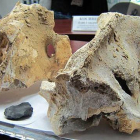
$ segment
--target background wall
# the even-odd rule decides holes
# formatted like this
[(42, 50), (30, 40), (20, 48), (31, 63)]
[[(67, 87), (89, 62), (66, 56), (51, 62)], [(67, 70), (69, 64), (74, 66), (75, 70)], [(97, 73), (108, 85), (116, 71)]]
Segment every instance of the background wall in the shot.
[(22, 0), (0, 0), (0, 15), (3, 17), (7, 15), (13, 8), (18, 1), (22, 2)]
[[(0, 15), (3, 17), (7, 15), (13, 8), (18, 1), (23, 2), (23, 0), (0, 0)], [(109, 9), (114, 5), (117, 3), (122, 2), (128, 2), (131, 0), (107, 0), (108, 4), (108, 9)], [(44, 6), (44, 5), (43, 1), (45, 1), (45, 4), (46, 4), (47, 1), (47, 5), (50, 6), (51, 2), (51, 0), (45, 0), (41, 0), (40, 3), (40, 4)], [(50, 8), (45, 5), (46, 6), (49, 10)]]
[(51, 9), (52, 0), (40, 0), (39, 4), (45, 7), (49, 10)]
[(114, 5), (120, 2), (130, 2), (132, 0), (107, 0), (108, 4), (108, 9), (109, 9)]

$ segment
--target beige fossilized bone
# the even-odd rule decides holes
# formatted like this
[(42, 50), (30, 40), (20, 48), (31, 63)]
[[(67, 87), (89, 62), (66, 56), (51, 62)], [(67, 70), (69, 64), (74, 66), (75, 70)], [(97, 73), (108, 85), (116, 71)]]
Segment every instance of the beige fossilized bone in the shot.
[[(57, 34), (53, 31), (54, 25), (54, 15), (52, 11), (50, 11), (38, 4), (28, 5), (20, 4), (22, 3), (17, 3), (13, 10), (7, 16), (0, 20), (0, 85), (1, 89), (5, 89), (27, 87), (31, 86), (34, 82), (46, 79), (53, 81), (56, 74), (58, 70), (64, 68), (67, 61), (71, 55), (71, 49), (69, 40), (67, 36), (62, 36)], [(47, 45), (53, 45), (55, 50), (55, 54), (50, 58), (47, 54)]]
[(40, 94), (47, 99), (48, 103), (49, 103), (48, 116), (52, 125), (53, 129), (56, 134), (62, 134), (67, 133), (73, 131), (83, 131), (89, 127), (98, 125), (102, 117), (104, 117), (109, 121), (111, 126), (115, 129), (117, 129), (122, 132), (131, 133), (136, 129), (140, 129), (140, 77), (139, 72), (140, 62), (140, 17), (128, 16), (116, 13), (107, 13), (101, 15), (98, 20), (99, 30), (98, 30), (94, 39), (84, 46), (71, 56), (63, 71), (59, 73), (56, 79), (56, 83), (44, 81), (42, 82)]

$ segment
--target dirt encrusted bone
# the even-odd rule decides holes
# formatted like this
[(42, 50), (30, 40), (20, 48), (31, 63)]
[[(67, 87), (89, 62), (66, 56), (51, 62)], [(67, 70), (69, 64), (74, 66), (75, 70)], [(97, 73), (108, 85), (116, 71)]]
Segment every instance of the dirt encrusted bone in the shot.
[(72, 131), (81, 131), (85, 130), (90, 127), (98, 125), (102, 117), (106, 118), (114, 129), (118, 129), (119, 131), (131, 134), (135, 129), (140, 129), (140, 61), (140, 17), (128, 16), (117, 13), (107, 13), (99, 15), (98, 22), (99, 29), (96, 34), (95, 38), (81, 48), (75, 53), (71, 56), (62, 72), (57, 75), (55, 82), (43, 81), (41, 86), (40, 93), (49, 103), (48, 116), (54, 131), (57, 134), (63, 134), (68, 133)]
[[(0, 84), (1, 90), (7, 90), (15, 88), (22, 88), (32, 86), (36, 81), (40, 81), (45, 79), (50, 81), (54, 81), (54, 78), (59, 70), (63, 68), (71, 55), (71, 51), (70, 42), (68, 37), (64, 35), (60, 35), (56, 34), (53, 30), (54, 26), (54, 12), (50, 11), (38, 4), (26, 5), (22, 4), (18, 2), (14, 8), (7, 16), (0, 20)], [(52, 50), (54, 49), (53, 55), (49, 54), (48, 47), (52, 45)]]

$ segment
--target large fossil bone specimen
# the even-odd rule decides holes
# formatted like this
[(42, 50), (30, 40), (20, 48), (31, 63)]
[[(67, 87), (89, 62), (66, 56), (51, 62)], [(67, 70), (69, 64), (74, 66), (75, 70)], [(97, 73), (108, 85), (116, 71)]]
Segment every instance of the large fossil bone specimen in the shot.
[(75, 53), (71, 56), (67, 64), (62, 72), (58, 74), (57, 78), (55, 83), (51, 82), (43, 81), (41, 86), (41, 90), (40, 92), (43, 97), (45, 97), (49, 104), (48, 116), (52, 125), (53, 129), (56, 134), (62, 134), (67, 133), (73, 131), (83, 131), (89, 127), (98, 125), (102, 117), (104, 117), (109, 121), (111, 126), (115, 129), (117, 129), (122, 132), (131, 133), (136, 129), (140, 129), (140, 88), (139, 90), (140, 80), (139, 70), (140, 64), (140, 17), (126, 16), (121, 14), (115, 13), (107, 13), (101, 15), (98, 20), (99, 29), (96, 34), (95, 38), (90, 42), (81, 48)]
[[(64, 68), (67, 61), (71, 55), (71, 49), (69, 40), (67, 36), (62, 36), (57, 34), (53, 31), (54, 25), (54, 15), (52, 11), (50, 11), (38, 4), (29, 5), (25, 5), (20, 3), (17, 3), (13, 10), (7, 16), (0, 20), (0, 85), (1, 89), (6, 90), (13, 88), (29, 87), (37, 81), (41, 80), (46, 79), (53, 81), (56, 74), (58, 70)], [(51, 46), (49, 45), (53, 45), (55, 50), (55, 54), (50, 57), (47, 54), (47, 46)]]

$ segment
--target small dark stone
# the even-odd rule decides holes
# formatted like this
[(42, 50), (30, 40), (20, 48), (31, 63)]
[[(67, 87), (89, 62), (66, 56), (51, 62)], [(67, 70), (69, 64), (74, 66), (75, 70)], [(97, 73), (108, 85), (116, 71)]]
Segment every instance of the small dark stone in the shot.
[(5, 115), (7, 119), (13, 120), (17, 120), (29, 117), (31, 117), (33, 112), (33, 108), (31, 106), (28, 102), (25, 102), (18, 105), (14, 106), (11, 106), (5, 109), (4, 115)]

